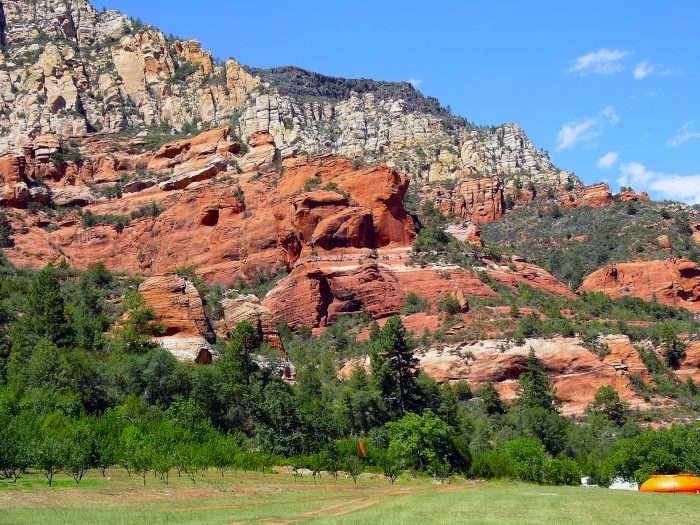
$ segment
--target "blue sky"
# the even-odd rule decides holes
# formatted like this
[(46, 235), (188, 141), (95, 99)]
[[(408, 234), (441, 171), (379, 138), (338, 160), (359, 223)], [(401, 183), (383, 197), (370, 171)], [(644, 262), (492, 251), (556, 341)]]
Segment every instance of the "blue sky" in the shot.
[(410, 80), (425, 94), (434, 96), (457, 113), (482, 126), (511, 122), (521, 125), (536, 145), (549, 151), (556, 166), (575, 172), (585, 183), (607, 180), (616, 191), (619, 184), (631, 185), (638, 191), (648, 191), (653, 197), (700, 203), (700, 3), (696, 0), (603, 2), (515, 1), (357, 1), (337, 2), (310, 0), (253, 2), (201, 0), (144, 1), (140, 0), (95, 1), (95, 6), (117, 9), (179, 36), (197, 39), (218, 58), (232, 57), (245, 64), (260, 67), (292, 64), (329, 75), (387, 80)]

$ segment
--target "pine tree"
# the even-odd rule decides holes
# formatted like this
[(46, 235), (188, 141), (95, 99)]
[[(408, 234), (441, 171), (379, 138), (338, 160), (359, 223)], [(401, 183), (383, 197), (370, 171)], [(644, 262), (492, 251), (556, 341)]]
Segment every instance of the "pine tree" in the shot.
[(414, 354), (409, 341), (406, 336), (405, 329), (399, 316), (393, 316), (386, 323), (374, 342), (374, 350), (372, 358), (373, 368), (373, 379), (385, 398), (391, 400), (396, 397), (401, 413), (405, 412), (416, 390), (415, 378), (418, 361)]
[(518, 402), (522, 407), (531, 408), (540, 407), (549, 410), (556, 410), (557, 406), (556, 389), (549, 380), (544, 370), (542, 363), (537, 357), (533, 348), (531, 347), (524, 370), (519, 377), (516, 389), (518, 397)]
[(252, 356), (260, 348), (260, 340), (258, 331), (249, 321), (242, 321), (236, 325), (230, 335), (230, 341), (226, 349), (222, 364), (231, 378), (237, 381), (243, 381), (246, 385), (250, 384), (252, 375), (257, 368)]
[(484, 407), (488, 415), (501, 414), (506, 412), (505, 406), (501, 398), (492, 381), (488, 381), (478, 392), (478, 397), (482, 399)]
[(70, 344), (70, 329), (65, 316), (65, 305), (57, 272), (50, 263), (36, 275), (31, 284), (28, 291), (26, 307), (22, 321), (23, 325), (29, 333), (37, 338), (45, 338), (60, 346)]

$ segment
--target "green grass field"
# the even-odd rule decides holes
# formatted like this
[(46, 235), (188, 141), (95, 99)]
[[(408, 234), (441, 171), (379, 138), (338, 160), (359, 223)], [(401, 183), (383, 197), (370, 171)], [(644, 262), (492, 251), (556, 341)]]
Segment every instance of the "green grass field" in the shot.
[(382, 480), (361, 479), (356, 486), (349, 479), (339, 479), (337, 484), (325, 477), (316, 485), (309, 476), (296, 480), (290, 475), (227, 473), (225, 478), (211, 471), (194, 485), (188, 478), (172, 477), (169, 485), (151, 477), (144, 488), (140, 478), (129, 478), (124, 471), (110, 471), (107, 480), (92, 471), (78, 487), (71, 479), (60, 477), (50, 489), (39, 475), (29, 475), (12, 484), (5, 480), (0, 481), (0, 523), (25, 524), (136, 524), (185, 523), (190, 524), (275, 523), (279, 524), (318, 523), (345, 524), (352, 523), (411, 524), (448, 523), (519, 524), (538, 523), (619, 524), (696, 522), (700, 496), (655, 494), (572, 487), (553, 487), (504, 482), (483, 483), (459, 480), (449, 485), (435, 484), (428, 480), (400, 480), (393, 486)]

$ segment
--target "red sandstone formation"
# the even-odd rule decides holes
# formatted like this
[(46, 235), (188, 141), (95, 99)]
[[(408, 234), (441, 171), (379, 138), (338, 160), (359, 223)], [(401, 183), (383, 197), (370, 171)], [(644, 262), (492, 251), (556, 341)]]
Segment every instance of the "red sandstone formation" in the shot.
[(224, 310), (224, 322), (227, 333), (235, 328), (238, 323), (245, 321), (251, 323), (253, 327), (257, 329), (259, 337), (262, 341), (279, 350), (283, 350), (283, 346), (279, 333), (277, 323), (271, 311), (260, 303), (260, 300), (254, 295), (249, 295), (235, 294), (235, 296), (226, 298), (221, 302)]
[(696, 385), (700, 383), (700, 343), (696, 341), (688, 341), (683, 358), (678, 369), (674, 371), (679, 378), (683, 381), (685, 381), (689, 378), (693, 380)]
[(585, 186), (576, 191), (566, 193), (561, 197), (560, 206), (568, 208), (575, 208), (581, 206), (588, 206), (594, 208), (598, 208), (606, 206), (613, 202), (611, 191), (608, 183), (602, 183), (589, 186)]
[[(408, 249), (379, 250), (377, 258), (367, 254), (349, 254), (329, 260), (311, 260), (299, 263), (289, 276), (268, 293), (264, 302), (278, 317), (283, 318), (293, 329), (303, 325), (314, 327), (324, 326), (333, 322), (340, 316), (365, 311), (375, 318), (382, 318), (399, 313), (404, 304), (406, 295), (411, 291), (434, 304), (448, 295), (456, 296), (464, 311), (468, 310), (468, 297), (493, 298), (498, 295), (483, 282), (474, 271), (436, 266), (422, 267), (412, 266)], [(574, 298), (573, 293), (547, 272), (534, 265), (518, 263), (515, 271), (485, 259), (483, 269), (496, 281), (516, 288), (521, 282), (555, 294)]]
[(428, 196), (435, 202), (437, 207), (446, 213), (454, 213), (457, 217), (477, 223), (486, 223), (493, 222), (502, 217), (505, 209), (504, 198), (504, 187), (502, 179), (497, 176), (477, 179), (464, 179), (457, 184), (454, 189), (449, 190), (440, 186), (435, 187)]
[[(193, 265), (209, 281), (232, 282), (237, 275), (253, 275), (263, 268), (272, 268), (294, 263), (303, 254), (349, 248), (376, 248), (393, 244), (409, 245), (414, 235), (412, 220), (402, 207), (402, 199), (409, 183), (405, 177), (385, 166), (353, 171), (349, 160), (327, 156), (309, 160), (286, 159), (284, 170), (238, 174), (227, 169), (239, 145), (228, 142), (228, 129), (210, 130), (194, 138), (165, 145), (155, 153), (114, 161), (99, 178), (120, 179), (124, 171), (140, 166), (162, 182), (138, 191), (124, 193), (122, 198), (100, 200), (86, 207), (95, 215), (129, 215), (140, 208), (154, 203), (164, 210), (159, 216), (133, 219), (122, 230), (106, 224), (84, 228), (79, 216), (59, 222), (55, 231), (25, 227), (15, 236), (16, 248), (6, 251), (7, 257), (17, 265), (35, 267), (65, 257), (72, 266), (87, 267), (101, 261), (114, 270), (165, 272), (181, 266)], [(260, 147), (269, 147), (269, 134), (257, 134), (249, 155)], [(44, 226), (53, 222), (41, 212), (30, 218)], [(73, 187), (71, 195), (92, 191), (87, 185)], [(105, 146), (99, 142), (90, 146), (99, 152)], [(58, 185), (52, 192), (63, 191)]]
[(675, 259), (631, 262), (614, 264), (595, 271), (585, 279), (579, 290), (583, 292), (593, 291), (602, 292), (614, 298), (625, 296), (632, 296), (647, 300), (655, 299), (660, 303), (675, 307), (688, 309), (693, 312), (700, 312), (700, 268), (692, 261), (681, 258)]
[(156, 322), (163, 326), (165, 331), (161, 337), (155, 338), (164, 347), (180, 359), (194, 361), (198, 363), (209, 363), (212, 359), (211, 349), (207, 340), (212, 336), (208, 321), (205, 315), (201, 298), (197, 290), (191, 282), (173, 273), (167, 273), (146, 278), (139, 286), (139, 290), (144, 297), (147, 305), (154, 309), (156, 316)]
[[(634, 407), (641, 407), (645, 405), (642, 399), (637, 396), (631, 386), (628, 374), (641, 372), (637, 365), (639, 357), (629, 357), (627, 363), (609, 359), (615, 351), (603, 360), (583, 346), (579, 339), (558, 337), (551, 339), (528, 339), (523, 346), (514, 346), (504, 341), (488, 340), (451, 346), (442, 349), (430, 348), (419, 355), (419, 368), (437, 382), (467, 380), (473, 391), (492, 380), (505, 400), (514, 399), (517, 380), (524, 369), (529, 349), (533, 348), (557, 390), (557, 397), (563, 402), (562, 413), (567, 414), (580, 414), (593, 399), (598, 388), (605, 385), (611, 385), (617, 390), (623, 400), (629, 401)], [(338, 374), (342, 377), (348, 377), (356, 366), (361, 366), (369, 369), (370, 363), (368, 356), (348, 361)], [(622, 341), (620, 336), (615, 336), (615, 340), (606, 341), (624, 355), (616, 358), (627, 359), (626, 353), (619, 348), (630, 344), (628, 340)]]
[(640, 194), (635, 193), (631, 188), (627, 191), (621, 191), (618, 196), (621, 202), (634, 201), (649, 201), (650, 199), (649, 195), (645, 191)]

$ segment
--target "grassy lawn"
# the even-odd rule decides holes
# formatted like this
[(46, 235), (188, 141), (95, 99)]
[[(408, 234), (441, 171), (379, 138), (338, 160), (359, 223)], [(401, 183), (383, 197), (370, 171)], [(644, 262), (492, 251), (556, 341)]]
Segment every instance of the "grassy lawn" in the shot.
[(129, 478), (124, 471), (109, 471), (106, 479), (92, 471), (78, 487), (70, 478), (59, 477), (51, 489), (39, 475), (27, 475), (15, 484), (0, 480), (0, 523), (140, 524), (183, 523), (193, 524), (208, 523), (222, 524), (259, 522), (270, 523), (382, 523), (410, 524), (447, 523), (519, 524), (536, 523), (624, 524), (694, 522), (700, 502), (700, 496), (652, 494), (572, 487), (553, 487), (500, 482), (479, 483), (459, 480), (450, 485), (437, 485), (428, 480), (401, 480), (391, 487), (386, 481), (362, 479), (355, 486), (351, 480), (339, 479), (337, 484), (325, 477), (316, 485), (309, 476), (296, 480), (290, 475), (228, 473), (224, 478), (212, 471), (194, 484), (187, 478), (172, 477), (168, 485), (150, 476), (144, 488), (139, 477)]

